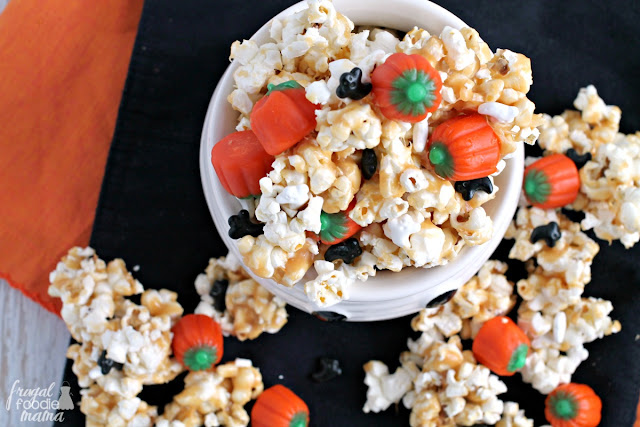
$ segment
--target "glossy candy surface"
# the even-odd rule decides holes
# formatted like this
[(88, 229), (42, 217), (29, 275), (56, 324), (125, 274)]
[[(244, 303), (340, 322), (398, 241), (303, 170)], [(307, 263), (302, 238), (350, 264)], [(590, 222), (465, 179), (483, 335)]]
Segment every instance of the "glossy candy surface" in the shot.
[(214, 145), (211, 152), (211, 162), (221, 183), (227, 192), (239, 198), (243, 198), (253, 195), (260, 195), (259, 180), (267, 175), (275, 158), (266, 152), (251, 129), (246, 131), (235, 132), (227, 136)]
[(474, 196), (477, 191), (483, 191), (490, 195), (493, 191), (493, 185), (489, 177), (480, 178), (466, 181), (459, 181), (455, 182), (454, 187), (455, 191), (462, 195), (463, 200), (470, 201)]
[(340, 84), (336, 90), (336, 95), (340, 98), (349, 98), (353, 100), (360, 100), (369, 94), (372, 89), (372, 83), (362, 83), (362, 69), (356, 67), (347, 73), (343, 73), (340, 78)]
[(570, 158), (563, 154), (554, 154), (542, 158), (533, 163), (525, 169), (523, 186), (525, 195), (528, 201), (534, 206), (544, 209), (559, 208), (572, 203), (577, 197), (580, 186), (580, 179), (578, 170), (575, 164)]
[(228, 220), (228, 223), (230, 227), (229, 232), (229, 236), (233, 239), (238, 239), (248, 235), (255, 237), (257, 237), (263, 233), (264, 225), (263, 223), (256, 223), (252, 222), (248, 211), (243, 209), (236, 215), (231, 216)]
[(468, 181), (486, 177), (496, 172), (496, 167), (500, 159), (500, 143), (498, 138), (484, 116), (473, 112), (473, 114), (457, 116), (442, 123), (435, 128), (431, 136), (426, 149), (421, 158), (422, 164), (433, 169), (442, 178), (454, 181)]
[(349, 238), (341, 242), (333, 245), (328, 248), (324, 256), (325, 260), (331, 262), (340, 259), (350, 265), (356, 258), (362, 254), (362, 250), (359, 244), (358, 238)]
[(250, 115), (251, 127), (266, 152), (272, 155), (280, 154), (300, 141), (316, 127), (316, 121), (315, 110), (319, 107), (307, 100), (304, 88), (296, 82), (292, 80), (278, 85), (269, 85), (267, 94), (254, 105)]
[(305, 402), (289, 389), (282, 385), (278, 384), (266, 389), (257, 399), (251, 413), (251, 427), (307, 427), (309, 423), (309, 411)]
[(525, 334), (510, 318), (503, 316), (499, 316), (491, 319), (484, 323), (475, 338), (472, 345), (472, 350), (474, 355), (479, 362), (495, 373), (502, 376), (511, 376), (524, 366), (530, 346), (529, 338)]
[(439, 73), (434, 69), (426, 58), (417, 54), (410, 55), (402, 53), (394, 53), (381, 65), (376, 68), (371, 75), (371, 81), (373, 85), (373, 93), (376, 104), (384, 116), (390, 119), (414, 123), (424, 120), (430, 112), (435, 111), (440, 104), (442, 83)]
[(334, 245), (343, 241), (349, 238), (359, 231), (362, 227), (356, 223), (349, 217), (349, 213), (355, 205), (356, 202), (355, 197), (347, 209), (348, 210), (339, 212), (333, 214), (329, 214), (323, 211), (321, 213), (321, 225), (320, 238), (321, 242), (330, 245)]
[(532, 232), (530, 238), (530, 243), (535, 243), (540, 240), (543, 239), (550, 248), (554, 247), (556, 243), (561, 237), (561, 232), (557, 223), (555, 222), (551, 222), (548, 224), (536, 227)]
[(547, 420), (551, 423), (552, 427), (595, 427), (599, 425), (601, 418), (602, 402), (595, 392), (588, 386), (583, 384), (570, 383), (560, 385), (549, 394), (545, 401), (545, 415)]
[(202, 314), (188, 314), (180, 319), (172, 329), (173, 336), (172, 345), (173, 352), (177, 360), (181, 363), (188, 369), (192, 371), (207, 370), (211, 368), (221, 360), (223, 353), (223, 338), (220, 325), (210, 317)]

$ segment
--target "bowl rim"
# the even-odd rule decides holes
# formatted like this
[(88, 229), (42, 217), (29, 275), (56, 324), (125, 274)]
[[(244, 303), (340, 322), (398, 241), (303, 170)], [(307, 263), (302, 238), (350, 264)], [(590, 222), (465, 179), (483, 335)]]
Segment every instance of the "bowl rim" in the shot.
[[(505, 180), (506, 171), (510, 171), (505, 185), (500, 186), (499, 198), (510, 202), (490, 215), (494, 224), (493, 235), (489, 241), (481, 245), (464, 247), (455, 259), (446, 265), (427, 269), (406, 267), (400, 272), (379, 271), (375, 277), (370, 277), (365, 283), (357, 281), (351, 288), (350, 298), (330, 307), (320, 308), (308, 299), (303, 289), (305, 277), (293, 288), (288, 288), (272, 280), (258, 277), (250, 269), (246, 269), (252, 277), (272, 292), (286, 300), (286, 302), (309, 312), (319, 310), (339, 311), (345, 307), (384, 301), (400, 301), (409, 298), (416, 298), (439, 286), (450, 282), (450, 290), (460, 286), (475, 274), (490, 257), (501, 241), (512, 219), (518, 204), (524, 166), (524, 151), (523, 144), (519, 142), (516, 152), (511, 155), (504, 170), (495, 180)], [(219, 215), (218, 203), (225, 201), (219, 197), (211, 177), (217, 181), (217, 177), (210, 162), (210, 148), (216, 143), (212, 135), (215, 130), (214, 113), (227, 103), (226, 98), (233, 88), (232, 74), (240, 64), (232, 62), (227, 68), (217, 84), (209, 104), (202, 132), (200, 152), (200, 168), (203, 190), (211, 216), (227, 248), (242, 261), (236, 242), (227, 236), (228, 226)], [(396, 4), (409, 5), (437, 15), (439, 20), (450, 26), (460, 29), (466, 25), (463, 21), (442, 7), (426, 0), (396, 0)], [(268, 21), (251, 36), (251, 40), (269, 39), (269, 28), (274, 19), (298, 12), (306, 8), (306, 1), (301, 1), (282, 11)], [(377, 4), (385, 4), (384, 0), (333, 0), (336, 9), (350, 18), (349, 11), (362, 4), (369, 6)], [(432, 286), (426, 286), (424, 282), (415, 278), (435, 271), (440, 272), (440, 276), (446, 276)], [(401, 289), (391, 290), (388, 283), (383, 283), (379, 277), (390, 276), (402, 283)], [(355, 19), (358, 25), (376, 25), (359, 19)], [(468, 276), (460, 284), (460, 276)], [(391, 315), (383, 318), (399, 317), (399, 315)], [(377, 316), (376, 320), (384, 317)], [(409, 277), (411, 271), (415, 272)]]

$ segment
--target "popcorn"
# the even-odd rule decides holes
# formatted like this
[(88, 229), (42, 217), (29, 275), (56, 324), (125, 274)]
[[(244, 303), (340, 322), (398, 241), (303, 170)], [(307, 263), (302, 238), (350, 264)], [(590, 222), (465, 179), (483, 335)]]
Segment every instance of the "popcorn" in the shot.
[(458, 71), (462, 70), (474, 63), (475, 59), (475, 55), (473, 51), (467, 48), (463, 35), (457, 30), (446, 25), (440, 36), (447, 52), (447, 62), (450, 67)]
[(214, 371), (198, 371), (189, 373), (184, 379), (185, 387), (165, 408), (163, 413), (156, 421), (156, 426), (175, 426), (177, 421), (186, 427), (198, 427), (202, 425), (214, 425), (233, 427), (247, 426), (249, 422), (249, 416), (243, 406), (261, 394), (264, 388), (260, 371), (251, 365), (245, 366), (246, 359), (236, 359), (235, 361), (217, 366)]
[(387, 366), (383, 363), (379, 361), (371, 361), (364, 365), (364, 369), (366, 374), (364, 382), (368, 387), (367, 394), (367, 401), (363, 408), (364, 413), (385, 411), (392, 404), (397, 404), (406, 393), (412, 389), (412, 383), (419, 372), (417, 367), (412, 363), (406, 366), (399, 367), (394, 374), (390, 374)]
[(435, 328), (447, 338), (459, 333), (466, 339), (475, 337), (483, 323), (494, 317), (507, 314), (515, 304), (517, 298), (513, 294), (513, 283), (509, 282), (504, 275), (508, 266), (503, 262), (489, 260), (476, 275), (460, 288), (449, 302), (441, 307), (430, 309), (423, 309), (412, 321), (412, 329), (425, 332)]
[(106, 392), (96, 385), (92, 385), (91, 387), (81, 390), (81, 400), (80, 409), (83, 414), (85, 414), (87, 426), (95, 427), (108, 425), (111, 426), (124, 426), (128, 427), (147, 426), (153, 425), (157, 415), (157, 408), (149, 405), (137, 397), (133, 397), (128, 399), (123, 399)]
[[(492, 117), (488, 122), (500, 140), (501, 157), (512, 155), (520, 142), (534, 143), (543, 117), (534, 113), (534, 104), (526, 97), (532, 81), (530, 60), (524, 56), (501, 48), (494, 53), (474, 29), (446, 27), (439, 36), (416, 27), (399, 40), (394, 32), (376, 28), (360, 28), (354, 33), (354, 23), (336, 11), (330, 0), (307, 0), (307, 8), (291, 15), (272, 20), (267, 43), (259, 45), (252, 41), (234, 42), (230, 58), (239, 63), (234, 75), (235, 87), (228, 100), (240, 114), (237, 129), (250, 129), (250, 113), (253, 106), (264, 94), (268, 85), (294, 80), (304, 87), (306, 99), (317, 105), (315, 130), (294, 146), (275, 157), (271, 172), (260, 181), (261, 197), (255, 209), (255, 218), (264, 223), (264, 234), (257, 237), (245, 236), (237, 241), (246, 266), (257, 275), (291, 287), (299, 281), (314, 262), (323, 260), (325, 245), (312, 239), (321, 229), (320, 215), (349, 211), (349, 217), (365, 230), (354, 235), (366, 255), (368, 265), (354, 266), (321, 267), (322, 273), (306, 283), (307, 294), (323, 306), (348, 298), (352, 279), (365, 280), (374, 267), (398, 271), (409, 266), (427, 268), (446, 264), (457, 256), (464, 246), (486, 243), (492, 236), (493, 224), (482, 205), (495, 197), (499, 189), (496, 185), (492, 194), (480, 192), (470, 201), (464, 201), (450, 181), (442, 179), (421, 165), (420, 155), (425, 151), (430, 129), (466, 111), (476, 111)], [(342, 74), (361, 68), (363, 83), (370, 82), (373, 70), (395, 52), (423, 55), (441, 76), (443, 100), (438, 109), (416, 124), (386, 119), (381, 114), (371, 95), (358, 100), (338, 98), (336, 93)], [(373, 149), (378, 160), (377, 174), (363, 181), (360, 165), (363, 149)], [(621, 221), (636, 228), (635, 213), (640, 207), (635, 195), (625, 193), (625, 203)], [(342, 276), (349, 278), (343, 286), (336, 283)], [(505, 167), (501, 159), (495, 176)]]
[(612, 320), (608, 315), (613, 309), (611, 302), (591, 297), (583, 298), (576, 303), (568, 306), (562, 311), (551, 313), (547, 311), (537, 311), (531, 308), (531, 304), (526, 302), (521, 305), (518, 311), (518, 324), (532, 340), (531, 346), (536, 349), (553, 348), (566, 352), (573, 347), (577, 347), (608, 335), (619, 332), (621, 328), (620, 322)]
[(570, 348), (564, 356), (558, 349), (541, 349), (535, 350), (528, 355), (525, 366), (521, 370), (522, 378), (524, 382), (529, 383), (542, 394), (548, 394), (559, 385), (571, 382), (571, 377), (577, 368), (588, 356), (588, 352), (583, 346)]
[[(194, 312), (207, 315), (213, 318), (221, 325), (222, 331), (225, 336), (236, 336), (239, 340), (254, 339), (264, 332), (271, 333), (276, 333), (286, 324), (288, 315), (285, 302), (272, 294), (258, 283), (249, 277), (232, 254), (228, 254), (227, 257), (211, 258), (205, 274), (200, 274), (196, 280), (196, 289), (202, 300)], [(221, 297), (225, 299), (225, 308), (224, 312), (217, 311), (214, 305), (216, 300), (210, 295), (214, 282), (220, 280), (226, 280), (228, 284), (226, 294)]]
[(344, 299), (348, 299), (350, 288), (354, 281), (346, 276), (342, 266), (336, 269), (334, 263), (320, 260), (316, 260), (313, 264), (318, 275), (317, 278), (306, 282), (304, 288), (307, 295), (310, 300), (315, 302), (320, 307), (325, 307), (333, 305)]
[[(96, 381), (106, 392), (130, 399), (138, 394), (143, 384), (158, 384), (170, 381), (182, 371), (182, 367), (174, 360), (169, 357), (171, 353), (171, 329), (184, 310), (177, 302), (177, 294), (167, 290), (143, 290), (142, 285), (131, 277), (122, 260), (118, 259), (107, 264), (96, 256), (92, 248), (81, 249), (76, 247), (71, 249), (50, 275), (51, 283), (49, 295), (61, 297), (63, 303), (62, 316), (77, 343), (69, 347), (68, 356), (74, 360), (73, 369), (83, 387), (91, 387)], [(99, 357), (105, 357), (122, 365), (122, 373), (113, 368), (105, 375), (98, 366)], [(124, 297), (141, 293), (141, 305), (135, 304)]]
[(361, 150), (367, 148), (372, 148), (379, 144), (382, 132), (380, 120), (368, 103), (355, 101), (341, 109), (333, 110), (322, 109), (317, 114), (317, 127), (318, 133), (316, 140), (320, 147), (335, 152), (339, 152), (349, 148)]
[(640, 203), (637, 189), (640, 182), (640, 134), (625, 135), (618, 132), (621, 113), (619, 107), (606, 105), (593, 85), (581, 89), (573, 105), (580, 111), (565, 111), (562, 115), (553, 117), (545, 116), (540, 127), (540, 146), (551, 152), (564, 152), (570, 148), (575, 149), (579, 154), (590, 153), (593, 159), (580, 169), (581, 186), (580, 193), (571, 208), (585, 212), (586, 218), (581, 222), (582, 230), (593, 229), (597, 237), (609, 241), (620, 240), (626, 248), (630, 248), (640, 240), (640, 229), (637, 219), (636, 212)]
[(520, 409), (518, 403), (512, 402), (505, 402), (502, 417), (495, 426), (498, 427), (534, 427), (534, 421), (526, 417), (523, 410)]
[[(510, 252), (508, 257), (526, 261), (534, 257), (540, 267), (538, 271), (550, 276), (561, 275), (563, 280), (569, 287), (582, 289), (591, 279), (591, 264), (599, 249), (598, 244), (580, 231), (579, 225), (572, 222), (563, 215), (553, 210), (544, 210), (535, 207), (519, 209), (515, 219), (510, 225), (505, 235), (507, 239), (515, 239), (515, 243)], [(561, 231), (561, 239), (551, 248), (542, 240), (535, 243), (530, 242), (531, 234), (536, 227), (548, 224), (556, 221)], [(523, 283), (523, 287), (528, 286)]]

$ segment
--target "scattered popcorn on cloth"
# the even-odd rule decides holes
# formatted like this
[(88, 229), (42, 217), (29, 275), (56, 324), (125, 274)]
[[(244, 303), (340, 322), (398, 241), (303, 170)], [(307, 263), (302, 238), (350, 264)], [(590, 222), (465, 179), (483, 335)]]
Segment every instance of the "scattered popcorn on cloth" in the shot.
[(586, 216), (581, 225), (584, 230), (593, 229), (597, 237), (607, 241), (620, 240), (626, 248), (630, 248), (640, 240), (640, 131), (629, 135), (619, 134), (619, 126), (621, 111), (617, 106), (607, 106), (599, 96), (594, 86), (589, 86), (580, 90), (574, 104), (578, 111), (566, 111), (561, 115), (553, 117), (544, 114), (543, 123), (539, 126), (540, 134), (539, 142), (540, 146), (550, 152), (564, 153), (571, 147), (580, 154), (589, 153), (593, 158), (580, 169), (581, 187), (578, 197), (570, 208), (584, 212)]
[(185, 385), (184, 389), (174, 397), (173, 401), (165, 406), (163, 414), (156, 419), (155, 427), (198, 427), (203, 425), (207, 427), (221, 426), (232, 427), (243, 427), (249, 425), (249, 416), (243, 406), (251, 400), (255, 399), (262, 393), (264, 386), (260, 372), (257, 368), (253, 367), (251, 361), (246, 359), (238, 359), (234, 361), (219, 365), (212, 371), (201, 371), (189, 373), (184, 379)]
[[(400, 40), (395, 32), (368, 27), (356, 28), (348, 18), (337, 12), (330, 0), (308, 0), (306, 9), (289, 16), (272, 20), (269, 41), (261, 46), (250, 40), (237, 41), (232, 44), (230, 59), (238, 64), (234, 74), (235, 88), (227, 99), (239, 114), (237, 130), (250, 129), (250, 114), (254, 104), (264, 96), (269, 84), (276, 85), (294, 79), (304, 88), (307, 99), (320, 107), (316, 112), (317, 128), (295, 146), (276, 156), (270, 173), (260, 181), (261, 196), (255, 210), (255, 218), (264, 224), (264, 234), (257, 237), (245, 236), (237, 241), (245, 265), (257, 275), (290, 286), (303, 279), (308, 269), (315, 267), (316, 279), (306, 279), (306, 294), (317, 306), (326, 307), (348, 298), (355, 280), (365, 280), (379, 269), (398, 271), (406, 267), (428, 268), (446, 264), (455, 258), (463, 247), (483, 244), (492, 237), (493, 223), (482, 205), (495, 197), (498, 187), (490, 194), (480, 191), (469, 201), (463, 200), (451, 183), (421, 166), (420, 158), (430, 131), (446, 120), (467, 111), (476, 111), (484, 115), (500, 140), (500, 157), (510, 156), (521, 143), (534, 144), (543, 117), (534, 113), (534, 105), (526, 96), (532, 83), (531, 61), (523, 55), (504, 49), (493, 52), (474, 29), (445, 27), (441, 33), (433, 35), (416, 27)], [(423, 55), (439, 73), (442, 81), (442, 101), (438, 109), (423, 121), (414, 124), (390, 120), (381, 115), (369, 94), (362, 99), (338, 98), (336, 94), (341, 75), (357, 67), (362, 70), (362, 82), (371, 82), (371, 72), (392, 54), (397, 52)], [(322, 262), (326, 245), (311, 237), (320, 232), (322, 211), (328, 214), (345, 212), (353, 204), (348, 216), (364, 229), (355, 234), (364, 253), (350, 266), (337, 265), (332, 269)], [(363, 149), (373, 149), (379, 164), (378, 173), (365, 180), (359, 167)], [(496, 175), (505, 165), (501, 160)]]
[[(254, 339), (264, 332), (271, 333), (277, 333), (287, 322), (287, 314), (285, 302), (268, 291), (247, 274), (236, 257), (230, 253), (225, 257), (210, 259), (209, 264), (204, 274), (200, 274), (195, 281), (196, 292), (201, 296), (201, 300), (194, 313), (209, 315), (221, 325), (224, 336), (236, 336), (239, 340)], [(216, 281), (218, 286), (227, 287), (222, 295), (213, 296), (212, 292), (216, 292)], [(216, 307), (225, 309), (220, 312)]]

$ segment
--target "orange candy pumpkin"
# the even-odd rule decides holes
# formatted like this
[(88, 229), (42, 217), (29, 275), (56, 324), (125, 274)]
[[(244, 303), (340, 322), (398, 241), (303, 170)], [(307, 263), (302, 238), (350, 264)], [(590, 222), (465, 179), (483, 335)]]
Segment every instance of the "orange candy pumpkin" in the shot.
[(267, 175), (274, 160), (274, 156), (266, 153), (252, 130), (231, 133), (215, 144), (211, 152), (211, 162), (221, 183), (227, 192), (237, 197), (241, 198), (260, 194), (259, 180)]
[(296, 82), (292, 80), (278, 85), (269, 85), (267, 94), (254, 105), (250, 117), (251, 127), (266, 152), (272, 155), (280, 154), (300, 141), (316, 127), (316, 121), (315, 110), (320, 107), (307, 100), (304, 88)]
[(442, 83), (438, 71), (434, 69), (426, 58), (416, 54), (394, 53), (381, 65), (375, 68), (371, 75), (372, 91), (375, 102), (383, 115), (389, 119), (415, 123), (423, 120), (431, 112), (435, 111), (440, 104)]
[(498, 138), (484, 116), (476, 113), (458, 116), (441, 123), (435, 128), (431, 136), (426, 149), (422, 156), (423, 165), (432, 167), (440, 177), (453, 181), (466, 181), (486, 177), (496, 172), (496, 168), (500, 158), (500, 143)]
[(211, 368), (221, 360), (223, 353), (223, 338), (220, 325), (210, 317), (200, 314), (188, 314), (178, 321), (172, 330), (173, 334), (172, 347), (175, 358), (188, 369), (192, 371), (207, 370)]
[(275, 385), (264, 391), (258, 398), (251, 412), (251, 427), (307, 427), (309, 423), (309, 411), (305, 402), (289, 389), (282, 385)]
[(594, 427), (598, 426), (601, 420), (601, 414), (602, 404), (601, 400), (589, 386), (582, 384), (571, 383), (561, 385), (552, 391), (547, 397), (545, 401), (545, 415), (547, 420), (551, 423), (552, 427)]
[(499, 316), (489, 320), (483, 324), (472, 344), (472, 350), (477, 361), (485, 366), (495, 373), (502, 376), (511, 376), (524, 366), (530, 346), (530, 340), (526, 335), (510, 318), (503, 316)]
[(524, 180), (523, 185), (525, 196), (532, 205), (543, 209), (558, 208), (572, 203), (577, 197), (580, 186), (580, 179), (578, 170), (575, 164), (570, 158), (563, 154), (555, 154), (541, 158), (526, 168), (524, 172)]

